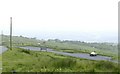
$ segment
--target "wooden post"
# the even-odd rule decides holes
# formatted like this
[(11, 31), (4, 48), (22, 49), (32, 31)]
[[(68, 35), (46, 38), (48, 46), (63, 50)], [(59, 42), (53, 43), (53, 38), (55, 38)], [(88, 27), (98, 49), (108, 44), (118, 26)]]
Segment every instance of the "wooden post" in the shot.
[(12, 17), (10, 17), (10, 50), (12, 50)]

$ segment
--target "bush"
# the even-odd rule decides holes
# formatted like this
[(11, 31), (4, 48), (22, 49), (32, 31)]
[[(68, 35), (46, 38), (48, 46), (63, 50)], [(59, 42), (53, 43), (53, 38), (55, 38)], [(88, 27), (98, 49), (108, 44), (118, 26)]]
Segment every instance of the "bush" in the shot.
[(22, 49), (21, 52), (23, 52), (27, 54), (30, 54), (30, 50), (26, 50)]
[(59, 59), (55, 60), (56, 61), (52, 64), (54, 64), (54, 67), (59, 68), (67, 68), (68, 66), (68, 68), (72, 67), (76, 64), (76, 60), (70, 59)]
[(118, 66), (117, 67), (114, 63), (110, 62), (106, 61), (108, 62), (104, 61), (99, 61), (101, 62), (97, 62), (95, 65), (95, 68), (101, 70), (106, 70), (113, 71), (117, 71), (118, 69), (117, 70)]

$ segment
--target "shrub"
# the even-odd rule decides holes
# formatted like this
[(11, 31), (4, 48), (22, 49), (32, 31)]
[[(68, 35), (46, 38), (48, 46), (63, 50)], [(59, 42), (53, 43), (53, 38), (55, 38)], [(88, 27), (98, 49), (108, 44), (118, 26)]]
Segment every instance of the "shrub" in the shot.
[(69, 68), (74, 66), (76, 64), (76, 60), (70, 59), (57, 59), (56, 61), (55, 59), (54, 66), (54, 67), (59, 68), (65, 68), (69, 67)]
[(30, 50), (26, 50), (22, 49), (21, 52), (23, 52), (27, 54), (30, 54)]
[(118, 69), (117, 70), (118, 66), (117, 67), (114, 63), (110, 62), (106, 61), (108, 62), (104, 61), (99, 61), (101, 62), (97, 62), (95, 65), (95, 68), (98, 69), (102, 70), (106, 70), (106, 69), (110, 71), (117, 71)]

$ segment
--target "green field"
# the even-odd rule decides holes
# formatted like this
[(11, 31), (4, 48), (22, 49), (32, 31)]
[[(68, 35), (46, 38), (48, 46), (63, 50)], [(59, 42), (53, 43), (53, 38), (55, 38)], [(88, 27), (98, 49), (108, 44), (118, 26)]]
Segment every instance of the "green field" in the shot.
[[(58, 39), (50, 39), (46, 41), (44, 40), (39, 40), (35, 38), (29, 38), (21, 36), (13, 36), (13, 46), (41, 46), (52, 48), (55, 50), (60, 51), (74, 53), (82, 53), (80, 52), (85, 53), (89, 53), (93, 51), (97, 51), (95, 52), (99, 54), (99, 55), (103, 55), (112, 57), (112, 59), (118, 60), (118, 51), (117, 44), (115, 43), (89, 43), (78, 41), (67, 41), (69, 40), (62, 41)], [(9, 36), (5, 35), (3, 37), (3, 42), (4, 46), (10, 47), (9, 46)], [(42, 43), (39, 45), (38, 44), (38, 43)]]
[(2, 68), (1, 70), (2, 66), (2, 55), (0, 55), (0, 73), (2, 72)]
[[(28, 46), (45, 47), (51, 48), (54, 50), (63, 52), (76, 53), (89, 53), (93, 51), (96, 51), (98, 54), (99, 55), (109, 56), (113, 58), (111, 59), (118, 60), (118, 51), (117, 44), (115, 43), (89, 43), (78, 41), (66, 41), (68, 40), (63, 41), (56, 39), (43, 40), (39, 40), (35, 38), (29, 38), (21, 36), (13, 36), (13, 50), (9, 50), (4, 53), (3, 53), (2, 57), (3, 67), (3, 72), (10, 72), (13, 70), (17, 71), (18, 72), (117, 72), (118, 70), (118, 64), (107, 61), (96, 61), (84, 59), (67, 56), (60, 55), (53, 53), (49, 52), (45, 52), (29, 51), (17, 48), (14, 47), (19, 46)], [(3, 37), (3, 42), (2, 40), (3, 45), (9, 48), (9, 36), (5, 35)], [(37, 44), (40, 43), (40, 45)]]
[(117, 72), (118, 70), (118, 65), (115, 63), (108, 62), (104, 61), (95, 61), (83, 59), (77, 58), (66, 56), (64, 56), (48, 52), (39, 52), (26, 50), (15, 48), (13, 50), (9, 50), (4, 53), (3, 54), (3, 60), (2, 58), (3, 64), (3, 72), (12, 72), (10, 71), (15, 70), (17, 72)]

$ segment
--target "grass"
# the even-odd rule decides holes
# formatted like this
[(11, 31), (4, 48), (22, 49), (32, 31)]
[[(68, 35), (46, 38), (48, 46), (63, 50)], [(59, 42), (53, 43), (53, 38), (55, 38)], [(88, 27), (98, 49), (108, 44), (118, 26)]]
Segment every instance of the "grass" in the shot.
[[(29, 38), (21, 36), (13, 36), (13, 46), (39, 46), (38, 43), (42, 43), (41, 44), (40, 46), (42, 46), (42, 45), (46, 47), (47, 46), (50, 48), (52, 48), (58, 51), (73, 53), (89, 53), (93, 51), (95, 51), (100, 55), (109, 56), (113, 58), (111, 59), (118, 60), (118, 50), (117, 46), (114, 46), (109, 43), (87, 43), (83, 42), (71, 41), (54, 41), (56, 40), (48, 41), (50, 40), (46, 41), (45, 42), (43, 45), (42, 42), (44, 42), (44, 40), (38, 40), (34, 38)], [(9, 47), (9, 36), (5, 35), (3, 37), (4, 44), (3, 42), (4, 45)]]
[(2, 61), (2, 55), (0, 53), (0, 61)]
[[(105, 72), (109, 71), (110, 72), (114, 72), (118, 71), (117, 64), (109, 62), (103, 61), (95, 61), (83, 59), (66, 56), (56, 54), (48, 52), (42, 52), (28, 51), (16, 48), (13, 49), (15, 50), (10, 51), (9, 49), (7, 52), (3, 53), (3, 55), (0, 59), (3, 57), (3, 72), (8, 72), (14, 69), (18, 72), (53, 72)], [(103, 55), (112, 57), (112, 59), (118, 59), (118, 55), (117, 48), (116, 46), (112, 46), (108, 44), (93, 43), (93, 44), (78, 42), (76, 44), (75, 40), (74, 42), (67, 41), (69, 42), (63, 42), (52, 40), (54, 41), (46, 41), (45, 44), (41, 44), (46, 47), (47, 46), (50, 48), (52, 48), (58, 51), (73, 53), (89, 53), (92, 51), (96, 51), (99, 55)], [(30, 38), (17, 36), (13, 36), (13, 47), (16, 46), (38, 46), (38, 42), (42, 43), (45, 40), (38, 40), (34, 38)], [(3, 43), (4, 45), (9, 47), (9, 37), (5, 35), (3, 38)]]
[(1, 67), (2, 69), (2, 55), (0, 53), (0, 74), (2, 72)]
[[(118, 52), (116, 47), (114, 46), (110, 46), (110, 49), (108, 45), (103, 45), (104, 47), (103, 48), (107, 48), (108, 49), (103, 49), (95, 48), (92, 47), (87, 44), (88, 43), (83, 44), (79, 44), (65, 43), (63, 41), (63, 43), (51, 41), (47, 41), (45, 45), (45, 46), (49, 46), (47, 47), (52, 48), (58, 51), (66, 52), (73, 53), (91, 53), (89, 52), (95, 51), (100, 55), (112, 57), (113, 58), (111, 59), (118, 60)], [(95, 44), (99, 46), (100, 44)], [(102, 46), (101, 44), (101, 48), (103, 47)]]
[[(55, 49), (55, 50), (63, 52), (74, 53), (88, 53), (88, 54), (93, 51), (91, 50), (82, 50), (70, 49)], [(118, 60), (118, 56), (116, 52), (116, 54), (109, 53), (109, 51), (103, 51), (105, 52), (98, 50), (96, 51), (98, 55), (107, 56), (112, 58), (112, 60)]]
[(106, 61), (96, 61), (84, 59), (76, 58), (68, 56), (65, 56), (49, 52), (44, 52), (40, 51), (40, 52), (25, 50), (18, 48), (13, 48), (13, 50), (9, 50), (4, 53), (3, 54), (3, 72), (12, 72), (10, 71), (14, 70), (18, 72), (117, 72), (118, 70), (118, 66), (117, 66), (118, 64)]

